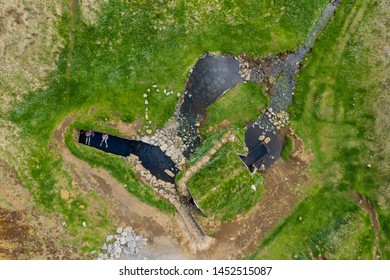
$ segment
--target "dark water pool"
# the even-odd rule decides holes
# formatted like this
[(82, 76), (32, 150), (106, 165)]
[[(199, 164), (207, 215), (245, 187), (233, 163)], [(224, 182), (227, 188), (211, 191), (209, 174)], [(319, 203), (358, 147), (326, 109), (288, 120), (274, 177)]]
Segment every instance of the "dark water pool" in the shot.
[[(108, 135), (108, 141), (107, 139), (108, 148), (102, 140), (103, 133), (99, 132), (94, 132), (92, 138), (91, 136), (89, 146), (110, 153), (126, 157), (132, 154), (138, 156), (144, 168), (148, 170), (157, 178), (174, 184), (174, 179), (164, 172), (166, 168), (171, 171), (176, 175), (179, 171), (174, 162), (167, 156), (163, 153), (159, 147), (142, 142), (143, 141), (130, 140), (111, 135)], [(79, 136), (79, 142), (87, 146), (85, 131), (81, 130)]]

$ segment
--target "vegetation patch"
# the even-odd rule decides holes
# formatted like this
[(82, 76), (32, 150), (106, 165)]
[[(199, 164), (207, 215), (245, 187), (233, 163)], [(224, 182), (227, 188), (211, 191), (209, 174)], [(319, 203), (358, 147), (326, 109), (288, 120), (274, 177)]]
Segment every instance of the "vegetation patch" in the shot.
[(367, 259), (378, 258), (372, 254), (375, 232), (369, 216), (363, 212), (353, 200), (351, 193), (356, 190), (370, 201), (379, 215), (383, 232), (380, 236), (383, 254), (380, 258), (389, 258), (389, 247), (383, 245), (389, 243), (390, 236), (384, 232), (389, 228), (388, 207), (378, 204), (379, 191), (389, 181), (388, 174), (378, 166), (388, 166), (388, 160), (383, 155), (382, 136), (378, 137), (375, 128), (375, 116), (384, 109), (375, 106), (377, 97), (384, 94), (380, 84), (373, 81), (382, 75), (377, 64), (370, 60), (376, 57), (371, 48), (377, 44), (374, 34), (372, 40), (367, 36), (375, 26), (374, 19), (379, 12), (379, 4), (369, 1), (342, 1), (337, 13), (313, 49), (299, 75), (296, 86), (294, 103), (290, 110), (292, 114), (292, 124), (299, 136), (314, 155), (310, 170), (313, 187), (307, 192), (306, 197), (293, 214), (277, 227), (261, 244), (255, 258), (276, 259), (294, 258)]
[(206, 136), (210, 136), (224, 129), (224, 123), (226, 127), (232, 125), (239, 127), (244, 127), (247, 123), (256, 119), (260, 115), (260, 111), (268, 107), (269, 98), (262, 86), (252, 83), (242, 83), (227, 92), (207, 109), (207, 120), (203, 129), (203, 134)]
[(237, 157), (237, 151), (240, 149), (236, 143), (227, 143), (211, 158), (209, 162), (196, 173), (192, 177), (187, 184), (196, 201), (202, 210), (207, 216), (224, 221), (232, 219), (236, 214), (248, 211), (252, 207), (260, 200), (262, 191), (262, 177), (256, 174), (251, 175), (249, 171), (243, 167), (241, 160)]
[(294, 151), (295, 150), (295, 146), (294, 141), (291, 137), (292, 136), (286, 135), (285, 141), (286, 141), (281, 155), (284, 160), (288, 160), (288, 159)]

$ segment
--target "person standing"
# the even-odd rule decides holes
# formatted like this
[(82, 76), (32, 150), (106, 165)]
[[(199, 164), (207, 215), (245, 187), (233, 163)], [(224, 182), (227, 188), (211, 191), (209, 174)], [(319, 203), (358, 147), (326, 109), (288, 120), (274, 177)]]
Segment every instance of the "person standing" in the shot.
[(100, 144), (101, 147), (104, 141), (104, 144), (105, 142), (106, 148), (108, 148), (108, 144), (107, 141), (109, 137), (108, 134), (104, 133), (103, 135), (102, 133), (102, 140)]

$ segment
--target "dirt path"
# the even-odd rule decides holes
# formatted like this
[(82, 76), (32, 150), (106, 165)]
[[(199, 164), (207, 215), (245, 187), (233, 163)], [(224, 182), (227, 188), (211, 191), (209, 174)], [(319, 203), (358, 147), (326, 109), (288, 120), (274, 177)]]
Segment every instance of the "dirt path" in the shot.
[(54, 139), (58, 144), (61, 155), (64, 161), (64, 169), (74, 178), (75, 184), (84, 192), (96, 191), (106, 203), (110, 217), (125, 225), (131, 225), (135, 231), (148, 237), (150, 246), (160, 251), (159, 244), (164, 239), (164, 249), (170, 249), (182, 258), (194, 258), (189, 252), (190, 245), (179, 224), (179, 220), (172, 216), (161, 212), (157, 209), (142, 202), (130, 194), (124, 189), (122, 184), (118, 182), (105, 170), (91, 167), (86, 163), (71, 154), (64, 142), (64, 133), (75, 118), (75, 115), (67, 118), (59, 125), (54, 134)]
[(377, 260), (384, 257), (383, 256), (383, 255), (379, 248), (380, 248), (379, 242), (380, 234), (380, 226), (377, 214), (376, 214), (375, 210), (370, 202), (359, 193), (355, 191), (353, 194), (355, 200), (363, 210), (365, 212), (370, 215), (371, 220), (375, 231), (375, 244), (373, 248), (373, 259)]

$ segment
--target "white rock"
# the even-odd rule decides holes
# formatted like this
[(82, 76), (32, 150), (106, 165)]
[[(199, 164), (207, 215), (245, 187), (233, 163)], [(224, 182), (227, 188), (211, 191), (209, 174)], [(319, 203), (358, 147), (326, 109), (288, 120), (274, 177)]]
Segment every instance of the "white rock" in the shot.
[(147, 98), (148, 95), (146, 93), (142, 95), (144, 96), (142, 97)]
[(129, 242), (133, 241), (134, 239), (134, 238), (131, 234), (127, 236), (126, 237), (126, 241)]
[(121, 234), (123, 230), (123, 228), (122, 227), (118, 227), (116, 232), (119, 234)]
[(123, 252), (127, 255), (131, 254), (131, 252), (129, 248), (125, 247), (124, 249), (123, 247)]
[(107, 235), (106, 240), (106, 242), (112, 241), (111, 240), (115, 237), (113, 236), (110, 234), (111, 235)]
[(146, 105), (150, 104), (148, 102), (148, 100), (145, 100), (144, 104)]
[(82, 224), (83, 227), (85, 228), (87, 224), (86, 224), (85, 220)]

